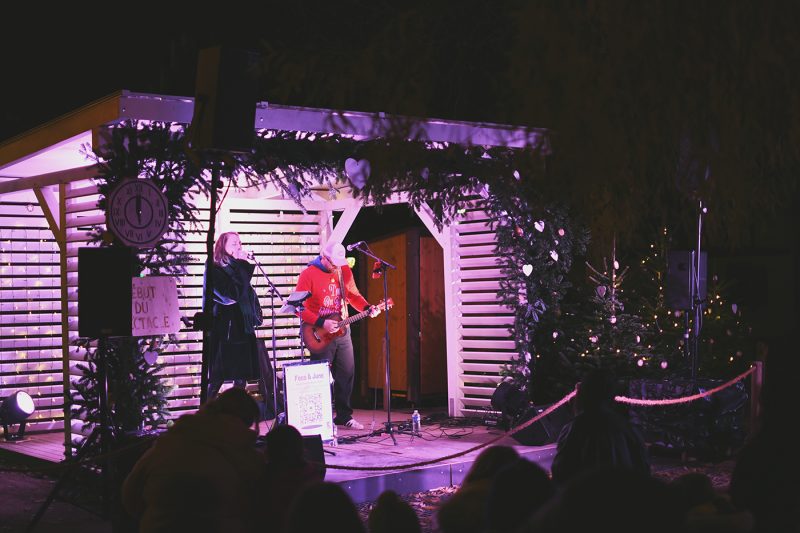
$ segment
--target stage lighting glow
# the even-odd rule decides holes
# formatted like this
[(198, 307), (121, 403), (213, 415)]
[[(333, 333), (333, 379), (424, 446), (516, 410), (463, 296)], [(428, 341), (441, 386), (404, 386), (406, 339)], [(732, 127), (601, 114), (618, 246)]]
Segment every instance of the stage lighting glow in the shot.
[[(35, 410), (35, 406), (33, 400), (29, 394), (23, 391), (18, 391), (13, 394), (5, 398), (0, 405), (0, 420), (2, 423), (6, 440), (19, 440), (23, 438), (27, 419), (32, 415)], [(19, 424), (17, 432), (12, 434), (9, 427), (14, 424)]]

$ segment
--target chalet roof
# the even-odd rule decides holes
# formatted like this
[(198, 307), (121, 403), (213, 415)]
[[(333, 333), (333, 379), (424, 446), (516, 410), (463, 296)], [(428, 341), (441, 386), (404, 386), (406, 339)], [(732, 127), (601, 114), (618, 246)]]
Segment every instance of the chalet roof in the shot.
[[(193, 118), (194, 98), (140, 93), (123, 90), (86, 105), (56, 119), (23, 133), (0, 144), (0, 195), (90, 177), (92, 165), (80, 148), (98, 141), (92, 134), (104, 126), (128, 120), (170, 122), (189, 124)], [(449, 142), (467, 145), (499, 146), (519, 148), (541, 145), (545, 140), (545, 130), (507, 125), (397, 116), (385, 114), (285, 106), (259, 102), (256, 109), (254, 128), (258, 130), (269, 129), (350, 135), (361, 140), (385, 136), (401, 127), (409, 139)]]

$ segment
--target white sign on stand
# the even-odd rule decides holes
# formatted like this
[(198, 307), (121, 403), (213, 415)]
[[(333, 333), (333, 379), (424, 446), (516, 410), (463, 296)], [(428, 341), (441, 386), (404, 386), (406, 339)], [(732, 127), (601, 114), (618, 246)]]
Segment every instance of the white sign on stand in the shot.
[(177, 333), (181, 327), (177, 290), (175, 279), (169, 276), (132, 277), (132, 307), (131, 311), (132, 323), (132, 336), (145, 336)]
[(331, 384), (330, 370), (327, 361), (313, 361), (283, 365), (287, 423), (297, 428), (301, 435), (320, 435), (323, 441), (332, 441), (334, 437), (334, 430), (332, 413)]

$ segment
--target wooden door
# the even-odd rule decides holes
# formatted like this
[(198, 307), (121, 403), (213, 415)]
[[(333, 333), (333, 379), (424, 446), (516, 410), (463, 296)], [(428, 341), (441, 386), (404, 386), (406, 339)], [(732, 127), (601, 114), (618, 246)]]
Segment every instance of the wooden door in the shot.
[[(406, 284), (406, 266), (407, 258), (406, 233), (368, 242), (369, 247), (376, 256), (397, 267), (396, 271), (389, 269), (387, 279), (388, 297), (393, 299), (394, 305), (388, 314), (390, 320), (388, 324), (391, 390), (406, 390), (408, 377), (406, 365), (407, 343), (407, 334), (406, 319), (408, 312)], [(367, 382), (369, 387), (383, 389), (385, 385), (385, 349), (386, 315), (382, 314), (367, 321)], [(368, 277), (365, 294), (370, 303), (377, 303), (384, 298), (383, 279)], [(372, 259), (366, 256), (368, 262), (365, 266), (368, 272), (372, 272)]]

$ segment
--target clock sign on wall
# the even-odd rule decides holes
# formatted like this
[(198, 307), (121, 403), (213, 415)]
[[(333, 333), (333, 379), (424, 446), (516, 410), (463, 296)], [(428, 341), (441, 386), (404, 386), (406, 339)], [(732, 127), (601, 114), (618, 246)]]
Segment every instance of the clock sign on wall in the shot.
[(167, 199), (160, 189), (150, 180), (133, 178), (121, 181), (108, 197), (107, 214), (107, 221), (108, 229), (124, 244), (131, 247), (142, 248), (152, 247), (161, 239), (168, 226), (168, 218)]

